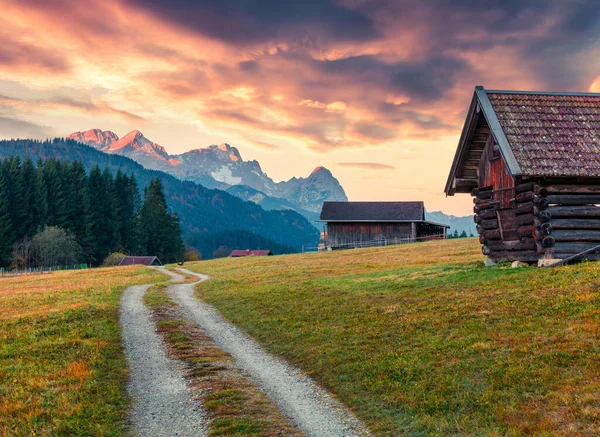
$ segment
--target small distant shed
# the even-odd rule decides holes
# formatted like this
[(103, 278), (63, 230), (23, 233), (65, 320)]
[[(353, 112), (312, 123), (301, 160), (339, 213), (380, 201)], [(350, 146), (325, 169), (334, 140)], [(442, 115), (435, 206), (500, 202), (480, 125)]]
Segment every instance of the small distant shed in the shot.
[(337, 249), (387, 245), (446, 238), (447, 225), (432, 222), (425, 220), (425, 210), (423, 201), (415, 201), (411, 202), (324, 202), (319, 220), (326, 223), (325, 239), (324, 244), (325, 248)]
[(589, 259), (600, 259), (597, 248), (600, 244), (600, 94), (488, 90), (478, 85), (474, 92), (445, 189), (447, 195), (452, 197), (456, 193), (470, 193), (474, 198), (474, 217), (482, 246), (482, 252), (494, 261), (502, 259), (526, 261), (536, 261), (543, 258), (562, 259), (583, 255)]
[(235, 258), (236, 257), (257, 256), (269, 256), (273, 255), (271, 251), (269, 250), (253, 250), (248, 249), (244, 250), (234, 250), (230, 253), (229, 257)]
[(142, 265), (149, 266), (161, 266), (163, 265), (160, 261), (156, 256), (125, 256), (118, 265), (121, 266)]

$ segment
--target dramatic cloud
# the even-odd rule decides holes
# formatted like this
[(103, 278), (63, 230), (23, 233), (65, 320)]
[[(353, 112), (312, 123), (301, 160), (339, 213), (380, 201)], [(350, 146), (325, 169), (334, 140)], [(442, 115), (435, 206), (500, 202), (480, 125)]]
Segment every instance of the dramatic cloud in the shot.
[[(475, 84), (496, 89), (526, 89), (562, 91), (600, 91), (600, 24), (597, 1), (521, 0), (440, 0), (435, 2), (383, 0), (92, 0), (80, 3), (68, 0), (4, 0), (0, 42), (0, 98), (5, 138), (19, 132), (41, 138), (51, 125), (60, 136), (85, 127), (105, 127), (120, 131), (143, 128), (145, 133), (176, 152), (213, 143), (226, 142), (249, 148), (273, 176), (284, 180), (319, 164), (337, 165), (341, 181), (352, 198), (407, 193), (408, 187), (425, 186), (425, 192), (411, 188), (409, 193), (425, 193), (440, 208), (446, 205), (441, 192)], [(380, 172), (371, 180), (354, 165), (378, 163), (399, 169), (395, 172)], [(366, 187), (373, 180), (384, 181), (392, 188), (374, 193)], [(458, 201), (463, 212), (469, 211), (467, 199)]]
[(63, 73), (70, 69), (69, 64), (65, 57), (52, 51), (30, 44), (13, 39), (0, 35), (0, 66), (5, 69), (10, 70), (14, 69), (17, 70), (25, 68), (36, 68), (42, 71), (57, 73)]
[(377, 36), (376, 26), (368, 17), (344, 7), (333, 0), (262, 0), (258, 2), (251, 2), (244, 0), (129, 0), (130, 4), (147, 10), (161, 17), (165, 17), (176, 25), (184, 26), (207, 36), (230, 43), (243, 45), (293, 39), (315, 38), (338, 41), (360, 41), (371, 39)]
[(337, 163), (336, 166), (341, 167), (362, 170), (371, 170), (380, 171), (393, 170), (396, 168), (393, 166), (384, 164), (367, 162), (348, 162), (344, 163)]

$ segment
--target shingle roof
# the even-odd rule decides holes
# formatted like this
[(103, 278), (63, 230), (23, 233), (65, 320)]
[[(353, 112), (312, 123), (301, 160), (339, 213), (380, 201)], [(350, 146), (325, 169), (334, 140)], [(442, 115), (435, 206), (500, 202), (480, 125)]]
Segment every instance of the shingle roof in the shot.
[(234, 250), (230, 253), (229, 257), (235, 257), (256, 256), (268, 256), (272, 254), (270, 250)]
[(424, 220), (424, 203), (420, 201), (412, 202), (324, 202), (319, 220), (326, 221), (420, 221)]
[(125, 256), (119, 264), (119, 266), (142, 265), (150, 266), (153, 265), (158, 265), (163, 266), (159, 259), (155, 256)]
[(537, 176), (596, 177), (600, 176), (600, 94), (535, 93), (498, 91), (487, 91), (487, 95), (508, 142), (521, 169), (522, 175)]

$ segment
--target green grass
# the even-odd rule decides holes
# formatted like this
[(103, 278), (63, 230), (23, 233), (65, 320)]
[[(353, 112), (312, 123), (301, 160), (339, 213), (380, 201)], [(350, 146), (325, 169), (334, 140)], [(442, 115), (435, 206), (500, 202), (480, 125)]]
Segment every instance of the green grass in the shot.
[(124, 419), (128, 405), (124, 385), (127, 374), (127, 365), (121, 348), (118, 312), (120, 293), (127, 285), (156, 282), (164, 279), (164, 274), (139, 266), (82, 271), (56, 272), (50, 275), (21, 277), (0, 280), (0, 435), (67, 435), (71, 436), (120, 435), (124, 433)]
[(189, 269), (210, 275), (212, 279), (198, 286), (198, 297), (216, 306), (224, 315), (264, 344), (266, 348), (299, 366), (340, 397), (376, 435), (472, 435), (476, 436), (557, 435), (600, 435), (600, 263), (587, 263), (555, 269), (483, 267), (478, 240), (464, 239), (381, 248), (263, 258), (225, 259), (186, 265)]

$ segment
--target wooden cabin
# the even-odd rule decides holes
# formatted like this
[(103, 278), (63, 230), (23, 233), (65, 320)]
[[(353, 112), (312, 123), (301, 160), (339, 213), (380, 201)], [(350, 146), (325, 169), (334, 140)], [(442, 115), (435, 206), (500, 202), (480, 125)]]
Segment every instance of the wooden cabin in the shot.
[(271, 251), (269, 250), (253, 250), (248, 249), (244, 250), (234, 250), (230, 253), (229, 257), (235, 258), (239, 257), (254, 256), (269, 256), (273, 255)]
[(474, 93), (445, 189), (447, 195), (452, 197), (456, 193), (470, 193), (474, 198), (474, 216), (484, 255), (495, 261), (502, 259), (526, 261), (536, 261), (542, 259), (564, 259), (576, 254), (592, 259), (600, 258), (596, 251), (581, 253), (600, 245), (600, 94), (508, 91), (488, 90), (478, 86)]
[(148, 266), (164, 266), (156, 256), (126, 256), (120, 261), (119, 266), (143, 265)]
[(326, 223), (323, 246), (327, 249), (338, 249), (388, 245), (435, 239), (442, 239), (446, 238), (447, 225), (426, 221), (424, 203), (420, 201), (414, 202), (328, 202), (323, 203), (320, 221)]

